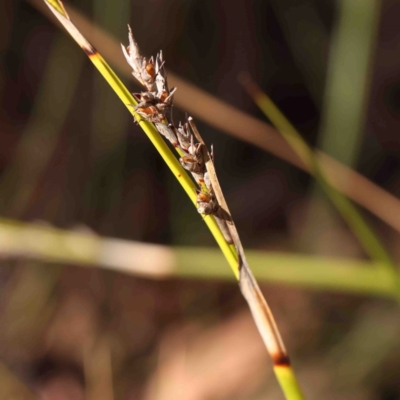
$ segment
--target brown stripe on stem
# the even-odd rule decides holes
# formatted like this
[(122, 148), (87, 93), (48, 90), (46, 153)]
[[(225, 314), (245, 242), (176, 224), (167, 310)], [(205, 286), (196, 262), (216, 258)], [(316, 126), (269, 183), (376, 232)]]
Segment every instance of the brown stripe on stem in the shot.
[(94, 46), (89, 43), (85, 43), (84, 45), (81, 45), (81, 47), (83, 50), (87, 55), (89, 57), (97, 56), (99, 54), (97, 50), (94, 47)]
[(281, 354), (281, 355), (274, 357), (273, 358), (273, 363), (275, 367), (289, 367), (291, 364), (289, 357), (285, 354)]

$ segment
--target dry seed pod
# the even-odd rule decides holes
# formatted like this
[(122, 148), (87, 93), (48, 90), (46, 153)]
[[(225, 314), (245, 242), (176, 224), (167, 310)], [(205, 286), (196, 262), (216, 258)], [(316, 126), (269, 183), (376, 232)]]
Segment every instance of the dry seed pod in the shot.
[(202, 144), (198, 143), (194, 144), (193, 137), (192, 135), (191, 140), (191, 145), (186, 149), (187, 155), (180, 158), (180, 162), (184, 168), (191, 172), (193, 172), (204, 175), (205, 170), (205, 166), (203, 158)]
[(133, 38), (132, 32), (130, 27), (128, 24), (129, 36), (129, 46), (125, 47), (125, 46), (121, 44), (122, 50), (125, 57), (128, 63), (132, 69), (132, 74), (141, 84), (147, 88), (147, 90), (152, 91), (154, 87), (156, 75), (153, 58), (148, 61), (140, 53), (139, 47)]
[(162, 51), (161, 51), (156, 55), (155, 68), (156, 73), (155, 80), (155, 84), (157, 89), (157, 93), (168, 92), (168, 88), (167, 81), (166, 71), (164, 67), (165, 61), (164, 63)]
[(166, 109), (172, 106), (172, 102), (174, 93), (176, 92), (176, 88), (173, 88), (170, 92), (166, 91), (160, 92), (162, 93), (157, 93), (157, 98), (158, 102), (157, 103), (157, 107), (161, 112), (165, 112)]
[(190, 156), (184, 156), (179, 159), (179, 160), (181, 164), (186, 170), (199, 174), (203, 174), (204, 172), (204, 166), (205, 165), (200, 162), (199, 162), (194, 158)]
[(135, 110), (141, 117), (150, 122), (157, 123), (163, 123), (164, 120), (164, 116), (159, 113), (158, 109), (154, 106), (146, 107), (147, 108), (142, 108), (135, 106)]
[(164, 92), (160, 98), (156, 92), (151, 92), (133, 93), (133, 95), (138, 102), (134, 109), (138, 112), (140, 111), (142, 116), (152, 122), (159, 121), (163, 121), (167, 110), (172, 104), (172, 99), (175, 89), (168, 93)]
[(174, 128), (181, 148), (184, 152), (189, 153), (189, 151), (188, 150), (191, 144), (191, 134), (188, 129), (188, 125), (187, 123), (183, 125), (180, 122), (178, 128)]
[(197, 211), (201, 214), (208, 215), (216, 213), (219, 207), (214, 196), (208, 193), (206, 193), (198, 190), (196, 191), (197, 199)]
[(183, 167), (187, 170), (191, 172), (197, 184), (200, 186), (201, 190), (197, 190), (197, 208), (198, 212), (205, 215), (214, 214), (217, 220), (223, 223), (222, 219), (217, 215), (220, 208), (213, 192), (211, 182), (207, 173), (205, 173), (205, 166), (203, 156), (202, 143), (194, 143), (194, 137), (189, 127), (188, 123), (180, 124), (177, 129), (171, 124), (167, 125), (168, 119), (165, 114), (171, 106), (176, 87), (169, 92), (162, 51), (157, 54), (155, 64), (152, 57), (149, 61), (141, 55), (137, 44), (134, 40), (129, 26), (129, 45), (126, 49), (122, 46), (123, 51), (126, 58), (133, 70), (132, 74), (149, 90), (147, 92), (137, 93), (133, 94), (138, 102), (135, 109), (139, 115), (149, 121), (154, 123), (159, 133), (165, 137), (174, 147), (180, 147), (185, 154), (180, 160)]
[(138, 102), (138, 104), (134, 107), (137, 108), (147, 108), (151, 106), (155, 106), (158, 101), (155, 93), (153, 92), (143, 92), (141, 93), (132, 93), (132, 94)]

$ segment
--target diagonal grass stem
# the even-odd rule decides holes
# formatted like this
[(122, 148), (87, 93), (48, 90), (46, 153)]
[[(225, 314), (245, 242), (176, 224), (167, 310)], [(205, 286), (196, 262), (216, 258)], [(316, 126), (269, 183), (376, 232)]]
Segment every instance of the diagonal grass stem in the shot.
[(346, 197), (329, 182), (323, 173), (316, 156), (314, 152), (302, 138), (302, 137), (273, 102), (246, 73), (239, 78), (241, 83), (259, 107), (277, 128), (285, 139), (301, 159), (306, 166), (312, 171), (316, 179), (359, 240), (365, 251), (382, 268), (392, 277), (393, 284), (396, 289), (398, 294), (397, 298), (400, 302), (400, 281), (397, 267), (378, 238), (349, 199)]

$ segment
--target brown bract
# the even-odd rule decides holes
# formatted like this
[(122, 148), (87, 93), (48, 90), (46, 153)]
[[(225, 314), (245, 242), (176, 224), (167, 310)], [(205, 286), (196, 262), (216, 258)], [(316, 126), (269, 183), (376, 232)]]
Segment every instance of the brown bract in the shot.
[(132, 69), (132, 74), (142, 85), (146, 87), (148, 91), (152, 91), (155, 81), (155, 71), (154, 62), (151, 57), (148, 62), (146, 58), (141, 55), (139, 48), (133, 37), (131, 28), (128, 24), (129, 35), (128, 33), (129, 42), (129, 46), (125, 47), (126, 46), (121, 45), (123, 53), (128, 63)]

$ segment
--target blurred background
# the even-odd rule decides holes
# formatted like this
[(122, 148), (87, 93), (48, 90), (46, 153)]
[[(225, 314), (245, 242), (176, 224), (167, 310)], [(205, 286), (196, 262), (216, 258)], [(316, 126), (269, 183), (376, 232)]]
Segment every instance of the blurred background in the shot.
[[(50, 18), (38, 0), (26, 1), (1, 0), (0, 5), (0, 213), (0, 399), (158, 399), (283, 399), (264, 348), (226, 262), (217, 253), (213, 239), (196, 211), (147, 138), (75, 42)], [(147, 57), (162, 49), (173, 85), (183, 80), (192, 85), (190, 92), (179, 84), (174, 111), (175, 121), (184, 120), (186, 109), (194, 116), (206, 142), (214, 145), (216, 169), (245, 248), (257, 251), (261, 287), (274, 313), (307, 399), (400, 399), (400, 310), (392, 296), (373, 288), (380, 283), (372, 279), (370, 290), (351, 290), (349, 275), (336, 277), (336, 287), (330, 287), (328, 271), (353, 271), (352, 260), (358, 260), (357, 271), (374, 268), (358, 241), (310, 175), (268, 151), (247, 142), (247, 135), (264, 135), (250, 124), (242, 132), (242, 139), (231, 136), (229, 128), (244, 112), (265, 123), (269, 122), (238, 82), (239, 73), (247, 71), (297, 128), (306, 142), (335, 158), (394, 196), (389, 199), (398, 207), (400, 150), (400, 0), (290, 0), (246, 1), (78, 0), (65, 3), (116, 41), (127, 44), (127, 23)], [(400, 260), (399, 233), (389, 217), (386, 223), (372, 211), (359, 208), (363, 216), (377, 234), (396, 263)], [(141, 90), (119, 64), (120, 50), (94, 33), (89, 37), (133, 92)], [(201, 90), (233, 107), (220, 110)], [(291, 277), (290, 267), (309, 275), (299, 279)], [(268, 262), (276, 267), (273, 280), (262, 277), (269, 272)], [(389, 204), (378, 200), (377, 209), (388, 210)], [(118, 259), (127, 248), (132, 250), (127, 260)], [(142, 247), (141, 242), (166, 246)]]

